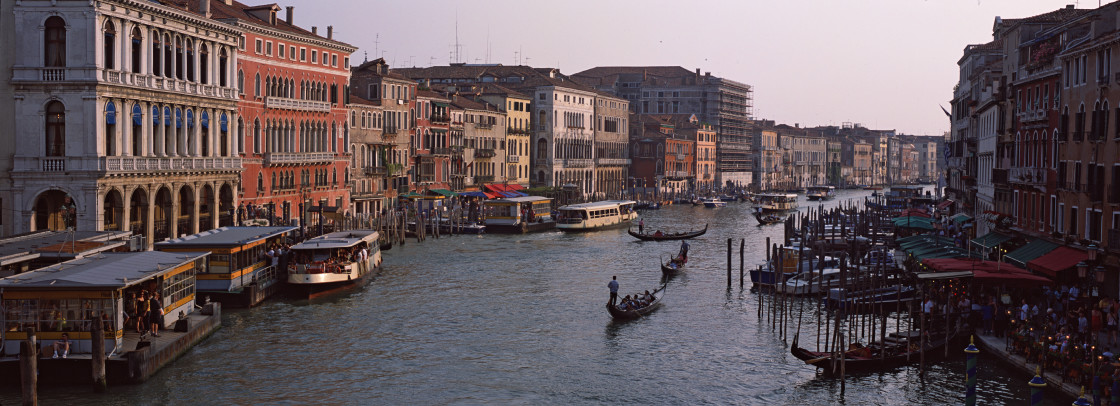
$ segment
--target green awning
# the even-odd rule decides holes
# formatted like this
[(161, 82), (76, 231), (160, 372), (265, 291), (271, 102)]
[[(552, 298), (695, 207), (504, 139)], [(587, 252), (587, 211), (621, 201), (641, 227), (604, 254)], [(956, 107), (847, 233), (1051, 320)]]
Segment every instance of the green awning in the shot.
[(1011, 237), (994, 231), (982, 236), (971, 240), (971, 243), (985, 249), (990, 249), (1011, 239)]
[(927, 219), (920, 217), (910, 217), (908, 218), (898, 218), (893, 221), (893, 224), (897, 227), (911, 228), (927, 230), (934, 230), (933, 224)]
[(910, 242), (922, 240), (929, 240), (934, 236), (928, 235), (912, 235), (914, 236), (909, 236), (896, 239), (896, 243), (903, 244)]
[(458, 195), (454, 192), (446, 189), (429, 189), (429, 192), (431, 192), (448, 197), (453, 197)]
[(410, 198), (423, 197), (423, 195), (414, 192), (410, 192), (406, 194), (400, 194), (399, 197), (404, 198)]
[(960, 223), (966, 222), (973, 219), (972, 218), (972, 217), (967, 214), (963, 213), (958, 213), (950, 218), (953, 222)]
[(1060, 246), (1045, 240), (1036, 239), (1021, 247), (1009, 253), (1004, 257), (1008, 262), (1020, 267), (1026, 268), (1026, 263), (1032, 260), (1048, 253)]

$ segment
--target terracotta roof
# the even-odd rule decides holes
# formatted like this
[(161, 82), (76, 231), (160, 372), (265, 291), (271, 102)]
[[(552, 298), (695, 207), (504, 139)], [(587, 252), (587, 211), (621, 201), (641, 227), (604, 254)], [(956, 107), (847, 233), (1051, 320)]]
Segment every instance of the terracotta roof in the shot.
[(482, 86), (481, 85), (480, 94), (498, 94), (503, 95), (524, 98), (529, 99), (532, 97), (522, 92), (516, 91), (504, 86), (495, 84), (489, 84), (489, 83)]
[(350, 99), (350, 103), (353, 104), (365, 105), (374, 106), (381, 106), (379, 101), (376, 102), (368, 100), (358, 96), (351, 92)]
[(429, 90), (420, 89), (416, 91), (416, 97), (419, 98), (423, 97), (424, 98), (446, 100), (450, 99), (444, 94)]
[(351, 75), (364, 71), (369, 71), (372, 75), (387, 78), (388, 78), (415, 83), (413, 79), (405, 76), (399, 73), (399, 69), (397, 70), (388, 69), (385, 74), (369, 68), (379, 64), (387, 66), (388, 65), (384, 58), (377, 58), (377, 59), (365, 62), (358, 66), (351, 69)]
[(491, 104), (477, 101), (460, 95), (452, 99), (451, 105), (459, 108), (466, 109), (498, 112), (497, 107)]
[(646, 74), (668, 78), (673, 77), (695, 76), (696, 73), (679, 66), (614, 66), (612, 67), (596, 67), (571, 75), (575, 76), (593, 78), (600, 78), (625, 74)]
[[(226, 20), (235, 19), (301, 36), (311, 37), (317, 40), (332, 42), (340, 46), (356, 49), (353, 45), (314, 34), (298, 26), (289, 24), (279, 12), (274, 24), (256, 17), (246, 11), (279, 7), (276, 3), (253, 6), (249, 6), (233, 0), (229, 6), (222, 0), (210, 0), (211, 18), (217, 20)], [(157, 0), (164, 5), (180, 9), (200, 15), (200, 0)]]

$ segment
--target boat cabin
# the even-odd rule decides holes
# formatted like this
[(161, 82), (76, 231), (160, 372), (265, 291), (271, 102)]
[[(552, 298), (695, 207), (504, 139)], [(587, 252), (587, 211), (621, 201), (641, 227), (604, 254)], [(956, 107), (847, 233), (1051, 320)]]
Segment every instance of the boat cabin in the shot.
[(4, 310), (4, 330), (0, 352), (5, 356), (19, 355), (19, 342), (27, 340), (28, 330), (34, 328), (41, 343), (52, 343), (66, 333), (71, 341), (71, 354), (90, 353), (92, 346), (91, 323), (102, 322), (103, 326), (106, 355), (124, 352), (123, 344), (126, 300), (142, 290), (160, 293), (160, 304), (164, 311), (164, 327), (173, 323), (181, 316), (191, 313), (195, 308), (196, 275), (205, 271), (209, 252), (172, 252), (148, 251), (123, 253), (104, 253), (89, 257), (73, 260), (0, 279), (0, 297)]
[(558, 208), (557, 228), (573, 230), (587, 230), (621, 224), (637, 217), (637, 212), (633, 209), (637, 202), (629, 200), (610, 200), (604, 201), (569, 205)]
[(758, 203), (758, 207), (764, 212), (783, 212), (798, 210), (797, 194), (779, 193), (765, 193), (754, 195)]
[(518, 226), (523, 223), (531, 223), (545, 221), (551, 221), (552, 199), (538, 196), (525, 196), (484, 201), (483, 211), (487, 226)]
[(159, 251), (178, 252), (210, 251), (211, 254), (205, 271), (197, 275), (198, 292), (205, 294), (213, 294), (215, 299), (221, 300), (226, 293), (237, 293), (250, 284), (265, 285), (273, 283), (283, 278), (284, 269), (273, 268), (271, 258), (265, 254), (275, 245), (294, 242), (292, 237), (298, 232), (298, 227), (286, 226), (260, 227), (231, 227), (227, 226), (155, 244), (154, 248)]

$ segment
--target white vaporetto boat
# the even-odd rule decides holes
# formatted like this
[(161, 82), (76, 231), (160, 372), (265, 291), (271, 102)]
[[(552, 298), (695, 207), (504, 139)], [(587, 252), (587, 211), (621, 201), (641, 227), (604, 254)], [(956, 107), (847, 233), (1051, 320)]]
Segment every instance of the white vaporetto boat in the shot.
[(832, 199), (836, 196), (836, 188), (833, 186), (812, 186), (808, 188), (806, 195), (808, 200), (816, 200), (820, 201)]
[[(352, 286), (359, 286), (369, 280), (369, 275), (381, 265), (382, 258), (378, 243), (379, 233), (373, 230), (352, 230), (330, 233), (310, 239), (292, 247), (292, 259), (289, 264), (287, 281), (290, 287), (295, 288), (297, 294), (305, 295), (309, 298)], [(364, 256), (360, 255), (363, 248), (368, 253)]]
[(608, 200), (604, 201), (569, 205), (558, 208), (557, 228), (563, 231), (587, 231), (619, 225), (627, 225), (638, 216), (634, 208), (637, 202), (629, 200)]

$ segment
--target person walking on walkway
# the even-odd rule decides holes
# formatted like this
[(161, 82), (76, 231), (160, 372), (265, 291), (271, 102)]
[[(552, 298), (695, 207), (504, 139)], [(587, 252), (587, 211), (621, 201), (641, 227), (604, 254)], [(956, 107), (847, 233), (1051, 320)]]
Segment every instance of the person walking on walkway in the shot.
[(610, 295), (609, 302), (610, 305), (615, 305), (617, 301), (617, 295), (619, 287), (616, 276), (612, 276), (612, 280), (608, 283), (608, 287), (610, 291)]

